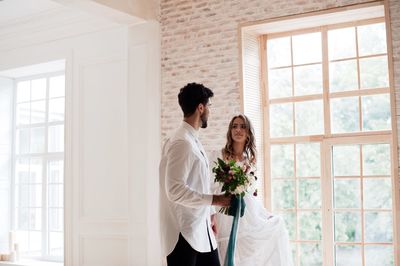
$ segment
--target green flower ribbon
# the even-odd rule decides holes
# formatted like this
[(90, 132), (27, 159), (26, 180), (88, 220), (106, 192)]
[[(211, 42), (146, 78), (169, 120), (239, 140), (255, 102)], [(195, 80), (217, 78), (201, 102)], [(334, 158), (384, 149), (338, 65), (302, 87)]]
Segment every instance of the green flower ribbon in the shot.
[(239, 222), (239, 218), (243, 216), (244, 214), (245, 207), (246, 205), (243, 199), (243, 196), (239, 195), (238, 196), (232, 197), (231, 204), (229, 208), (228, 216), (229, 215), (234, 216), (233, 218), (231, 230), (227, 249), (224, 261), (224, 266), (234, 266), (234, 256), (236, 243), (236, 239)]

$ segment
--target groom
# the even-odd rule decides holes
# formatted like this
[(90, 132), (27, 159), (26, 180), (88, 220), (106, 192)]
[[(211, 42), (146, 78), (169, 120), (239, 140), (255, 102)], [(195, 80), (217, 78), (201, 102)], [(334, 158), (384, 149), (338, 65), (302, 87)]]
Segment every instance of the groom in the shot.
[(189, 83), (181, 89), (178, 98), (179, 104), (183, 112), (183, 121), (175, 133), (164, 145), (160, 166), (160, 210), (162, 246), (163, 256), (166, 256), (168, 266), (220, 266), (217, 248), (217, 243), (213, 232), (215, 227), (211, 205), (228, 206), (231, 198), (223, 195), (212, 195), (211, 190), (211, 180), (209, 174), (209, 163), (204, 150), (198, 138), (200, 128), (206, 128), (209, 114), (210, 98), (214, 96), (211, 90), (201, 84)]

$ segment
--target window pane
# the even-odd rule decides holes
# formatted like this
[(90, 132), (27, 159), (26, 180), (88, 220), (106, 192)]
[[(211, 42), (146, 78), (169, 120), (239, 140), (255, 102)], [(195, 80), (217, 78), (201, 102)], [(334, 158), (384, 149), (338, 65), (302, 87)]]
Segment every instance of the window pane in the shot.
[[(18, 230), (28, 230), (29, 228), (30, 209), (28, 208), (24, 208), (18, 207), (17, 210), (17, 214), (16, 216), (17, 220), (17, 224)], [(28, 196), (28, 193), (27, 194)]]
[(334, 208), (361, 208), (361, 198), (360, 179), (358, 178), (347, 179), (341, 178), (334, 178)]
[(321, 206), (321, 189), (320, 180), (318, 179), (302, 179), (300, 180), (299, 181), (299, 207), (302, 208), (320, 208)]
[(41, 250), (42, 248), (42, 239), (41, 232), (31, 232), (33, 231), (29, 232), (29, 251), (28, 256), (41, 256), (42, 254)]
[(64, 115), (65, 105), (64, 98), (55, 98), (57, 99), (53, 99), (49, 100), (49, 122), (58, 121), (63, 121), (64, 119)]
[(365, 222), (364, 224), (365, 228), (365, 242), (390, 242), (393, 240), (392, 227), (393, 229), (392, 218), (392, 212), (365, 212)]
[(294, 94), (297, 96), (303, 95), (318, 94), (322, 93), (322, 64), (313, 65), (294, 67)]
[(300, 244), (300, 265), (303, 266), (322, 266), (322, 257), (323, 259), (322, 252), (322, 248), (320, 244), (316, 244), (302, 243), (304, 244)]
[(371, 209), (373, 208), (378, 209), (382, 208), (385, 209), (392, 209), (392, 189), (391, 180), (388, 178), (366, 178), (363, 180), (364, 184), (363, 188), (364, 198), (364, 208)]
[(16, 105), (16, 125), (25, 125), (30, 123), (30, 103), (21, 103)]
[(63, 183), (64, 175), (64, 167), (63, 160), (53, 160), (48, 162), (48, 182), (51, 183)]
[(295, 244), (297, 243), (290, 243), (292, 253), (293, 261), (293, 265), (299, 265), (297, 264), (298, 262), (297, 254), (298, 250), (298, 245)]
[(63, 209), (61, 208), (49, 208), (49, 230), (52, 231), (62, 231), (63, 229)]
[(376, 54), (387, 53), (386, 40), (386, 32), (385, 23), (379, 23), (377, 24), (373, 24), (361, 26), (357, 27), (358, 38), (359, 54), (361, 56), (371, 55)]
[(16, 242), (18, 243), (20, 250), (20, 255), (24, 255), (26, 250), (29, 250), (29, 232), (27, 231), (19, 230), (17, 231), (16, 232)]
[(49, 207), (63, 207), (63, 186), (58, 184), (49, 184), (48, 187), (48, 194), (49, 192), (48, 199), (48, 203)]
[(392, 266), (394, 265), (393, 246), (378, 246), (369, 245), (365, 246), (365, 260), (366, 266), (384, 266), (382, 265)]
[(29, 168), (30, 166), (30, 160), (27, 158), (23, 158), (16, 160), (15, 169), (15, 181), (17, 184), (22, 183), (28, 183), (30, 178)]
[(294, 202), (295, 194), (295, 181), (293, 180), (283, 180), (275, 179), (272, 183), (272, 194), (273, 208), (275, 209), (279, 209), (294, 208), (295, 206)]
[(63, 233), (57, 232), (50, 232), (49, 235), (49, 255), (54, 256), (58, 256), (62, 257), (63, 255)]
[(342, 242), (360, 242), (362, 238), (361, 235), (361, 217), (360, 212), (336, 212), (334, 216), (335, 222), (334, 220), (335, 234), (335, 241)]
[(42, 205), (42, 185), (40, 184), (36, 185), (29, 185), (29, 207), (41, 207)]
[(31, 140), (30, 152), (33, 153), (41, 153), (45, 151), (45, 128), (43, 127), (38, 127), (36, 128), (31, 128), (31, 135), (30, 142)]
[(348, 265), (357, 266), (362, 266), (362, 260), (361, 256), (362, 256), (361, 250), (361, 246), (349, 245), (337, 245), (335, 248), (335, 252), (336, 266), (350, 266)]
[(362, 104), (363, 130), (367, 131), (374, 130), (391, 130), (391, 123), (390, 100), (390, 94), (379, 94), (381, 95), (362, 96), (361, 98)]
[(25, 154), (29, 152), (30, 148), (30, 130), (28, 129), (19, 129), (21, 130), (17, 130), (16, 137), (16, 153), (19, 154)]
[(358, 88), (357, 64), (356, 60), (350, 60), (346, 61), (335, 62), (329, 63), (329, 91), (332, 92), (348, 91), (353, 90), (357, 90)]
[(292, 211), (286, 211), (284, 212), (279, 212), (279, 215), (284, 219), (286, 227), (288, 231), (290, 240), (295, 240), (296, 238), (296, 212)]
[(296, 121), (296, 136), (308, 135), (312, 135), (323, 134), (324, 130), (323, 107), (322, 100), (316, 100), (312, 101), (308, 101), (295, 103)]
[(272, 145), (271, 148), (271, 165), (270, 163), (271, 170), (271, 174), (272, 178), (279, 177), (294, 177), (294, 146), (292, 145)]
[(292, 38), (293, 48), (293, 58), (294, 64), (303, 64), (310, 63), (321, 62), (322, 58), (321, 39), (321, 32), (314, 32), (316, 33), (311, 33), (293, 36)]
[(283, 37), (285, 38), (280, 38), (268, 40), (267, 43), (268, 66), (268, 68), (284, 66), (288, 66), (291, 65), (291, 52), (290, 37)]
[(49, 80), (49, 98), (60, 97), (64, 97), (65, 95), (65, 76), (58, 76), (54, 77), (51, 77)]
[(60, 125), (56, 126), (50, 126), (49, 129), (49, 136), (48, 151), (51, 152), (63, 152), (64, 150), (64, 127), (63, 125)]
[(376, 57), (360, 59), (359, 64), (360, 62), (360, 85), (361, 89), (380, 88), (385, 88), (389, 87), (388, 65), (386, 56), (379, 56), (381, 57)]
[(268, 73), (268, 80), (269, 98), (272, 99), (277, 98), (288, 97), (292, 96), (292, 69), (290, 68), (280, 68), (282, 69), (277, 69), (269, 70)]
[(23, 81), (17, 83), (17, 103), (23, 102), (30, 101), (30, 81)]
[(320, 143), (309, 143), (305, 144), (296, 144), (296, 177), (319, 177), (321, 174), (320, 163), (321, 165), (320, 154)]
[(38, 100), (45, 99), (46, 97), (46, 80), (45, 78), (41, 78), (41, 79), (32, 80), (31, 83), (31, 100)]
[(293, 136), (293, 104), (289, 103), (290, 104), (276, 104), (270, 105), (270, 133), (271, 137), (278, 137)]
[(42, 213), (41, 208), (30, 208), (29, 211), (29, 229), (32, 230), (41, 230), (41, 217)]
[[(16, 203), (17, 207), (19, 207), (21, 212), (25, 212), (25, 208), (26, 208), (29, 207), (30, 202), (29, 194), (30, 186), (26, 184), (21, 184), (16, 186), (16, 195), (15, 200), (16, 198)], [(24, 208), (20, 208), (23, 207), (25, 207)], [(23, 215), (25, 215), (24, 213)]]
[(362, 145), (363, 161), (363, 173), (365, 176), (370, 175), (390, 175), (390, 148), (389, 144), (373, 144), (369, 145)]
[(30, 182), (33, 183), (42, 183), (43, 173), (43, 160), (40, 158), (31, 158), (30, 163)]
[(350, 28), (346, 28), (333, 30), (328, 31), (328, 42), (329, 60), (348, 58), (355, 57), (356, 55), (355, 27)]
[(330, 100), (331, 120), (331, 129), (332, 133), (347, 133), (360, 131), (359, 114), (359, 97), (347, 97), (345, 98), (334, 98)]
[(44, 123), (46, 119), (46, 102), (44, 101), (34, 101), (36, 102), (31, 102), (31, 124), (38, 123)]
[(333, 159), (333, 174), (335, 177), (340, 176), (360, 176), (360, 145), (341, 145), (339, 146), (334, 146), (332, 151), (333, 153), (332, 157)]
[(320, 212), (302, 211), (298, 212), (299, 216), (299, 227), (300, 239), (305, 240), (321, 240), (322, 237), (321, 214)]

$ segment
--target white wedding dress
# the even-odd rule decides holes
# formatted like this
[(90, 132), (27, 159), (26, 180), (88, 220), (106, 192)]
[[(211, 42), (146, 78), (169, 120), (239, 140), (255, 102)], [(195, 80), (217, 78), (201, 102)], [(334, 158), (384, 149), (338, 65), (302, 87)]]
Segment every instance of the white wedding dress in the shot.
[[(292, 256), (287, 232), (284, 221), (281, 217), (268, 213), (259, 201), (253, 195), (246, 195), (244, 198), (246, 205), (244, 216), (239, 219), (239, 223), (235, 253), (235, 266), (292, 266)], [(217, 216), (217, 225), (218, 233), (217, 237), (219, 254), (221, 263), (224, 261), (230, 233), (233, 217), (218, 213)]]
[[(293, 266), (292, 255), (287, 231), (284, 220), (279, 216), (271, 214), (264, 208), (259, 199), (251, 194), (243, 196), (246, 204), (244, 216), (239, 219), (239, 225), (237, 233), (235, 253), (235, 266)], [(221, 213), (217, 213), (217, 233), (218, 248), (221, 264), (223, 265), (228, 244), (233, 217)]]

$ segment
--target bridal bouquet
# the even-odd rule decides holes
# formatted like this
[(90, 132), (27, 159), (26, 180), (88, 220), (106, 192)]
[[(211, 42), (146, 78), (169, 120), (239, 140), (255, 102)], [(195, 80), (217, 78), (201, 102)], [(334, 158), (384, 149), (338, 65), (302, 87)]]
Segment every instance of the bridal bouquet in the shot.
[[(240, 217), (244, 215), (244, 205), (243, 196), (247, 193), (251, 193), (253, 189), (255, 182), (257, 178), (251, 170), (251, 166), (246, 163), (237, 162), (233, 160), (226, 162), (222, 159), (218, 158), (212, 170), (215, 175), (214, 181), (222, 184), (221, 192), (227, 194), (236, 195), (230, 207), (225, 207), (221, 208), (220, 212), (230, 215), (235, 216), (235, 212), (234, 212), (237, 208), (238, 200), (240, 200), (242, 205)], [(255, 189), (252, 195), (257, 196), (257, 190)]]
[[(232, 225), (224, 261), (224, 266), (234, 266), (234, 257), (237, 233), (239, 222), (239, 215), (241, 218), (244, 214), (245, 204), (243, 198), (246, 193), (249, 193), (257, 178), (251, 170), (250, 164), (242, 163), (231, 160), (228, 162), (218, 158), (212, 170), (215, 175), (214, 181), (222, 184), (221, 192), (228, 194), (233, 194), (234, 196), (231, 201), (231, 205), (228, 207), (223, 207), (220, 212), (233, 216)], [(257, 195), (257, 189), (252, 195)]]

